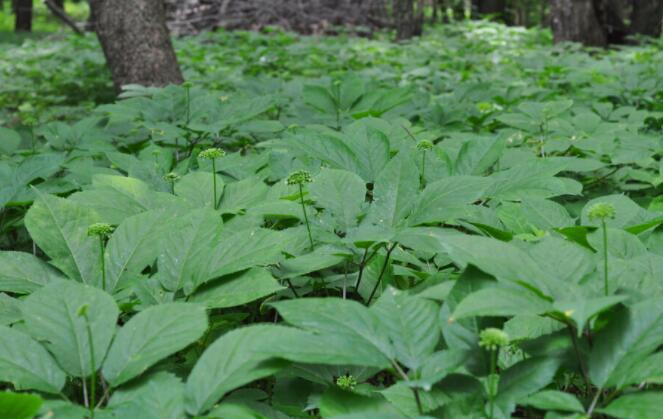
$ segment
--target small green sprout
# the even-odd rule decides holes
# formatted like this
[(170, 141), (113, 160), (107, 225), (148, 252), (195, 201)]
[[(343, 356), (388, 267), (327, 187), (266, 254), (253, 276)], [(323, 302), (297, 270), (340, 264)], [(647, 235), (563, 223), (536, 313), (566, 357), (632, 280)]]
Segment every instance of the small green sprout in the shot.
[(482, 347), (490, 351), (495, 351), (502, 347), (509, 345), (509, 338), (508, 334), (500, 329), (494, 328), (487, 328), (482, 331), (479, 336), (480, 339), (479, 344)]
[(88, 227), (87, 234), (89, 236), (97, 236), (103, 238), (101, 239), (108, 237), (114, 230), (113, 225), (106, 223), (94, 223)]
[(314, 246), (309, 222), (305, 206), (303, 189), (303, 185), (309, 183), (313, 181), (311, 174), (307, 171), (303, 170), (299, 170), (294, 172), (290, 174), (286, 181), (288, 185), (297, 185), (299, 190), (300, 202), (306, 225), (311, 249), (312, 251), (314, 248)]
[(77, 316), (80, 317), (86, 317), (88, 312), (89, 306), (89, 304), (84, 304), (80, 306), (77, 311)]
[(88, 236), (93, 237), (98, 237), (99, 241), (99, 258), (100, 268), (102, 279), (102, 289), (105, 290), (106, 288), (106, 283), (105, 260), (104, 256), (105, 250), (105, 241), (110, 235), (114, 231), (114, 227), (110, 224), (106, 223), (96, 223), (89, 226), (87, 232)]
[(169, 172), (163, 176), (163, 180), (164, 180), (170, 183), (174, 183), (180, 179), (182, 177), (181, 176), (174, 172)]
[(421, 177), (420, 181), (422, 189), (425, 186), (425, 171), (426, 155), (427, 151), (433, 150), (434, 145), (431, 141), (427, 140), (420, 140), (416, 146), (417, 150), (421, 151), (422, 155), (421, 168)]
[(494, 416), (494, 400), (497, 393), (499, 378), (497, 371), (497, 362), (499, 349), (506, 346), (510, 343), (510, 339), (507, 333), (500, 329), (494, 328), (485, 328), (479, 335), (479, 346), (490, 352), (490, 373), (488, 377), (488, 386), (489, 408), (490, 412), (489, 417), (492, 419)]
[(593, 205), (589, 208), (588, 213), (588, 217), (593, 220), (599, 220), (612, 219), (615, 217), (616, 213), (615, 207), (611, 204), (603, 202), (601, 202)]
[(287, 179), (287, 185), (302, 185), (307, 183), (311, 183), (313, 180), (311, 175), (308, 171), (302, 170), (291, 173)]
[(617, 213), (615, 207), (611, 204), (603, 202), (600, 202), (592, 205), (589, 209), (587, 214), (590, 220), (600, 220), (601, 226), (603, 243), (604, 281), (604, 293), (607, 297), (609, 295), (608, 272), (608, 239), (606, 219), (613, 219)]
[(227, 154), (219, 148), (209, 148), (199, 153), (198, 158), (211, 160), (212, 166), (213, 200), (213, 209), (217, 210), (218, 204), (217, 191), (216, 168), (216, 159), (223, 157)]
[(171, 184), (171, 193), (175, 194), (175, 184), (181, 177), (180, 175), (174, 172), (169, 172), (162, 177), (164, 181), (165, 181)]
[(336, 381), (336, 385), (340, 388), (344, 390), (354, 390), (357, 385), (357, 381), (355, 377), (351, 375), (344, 375), (339, 377), (338, 377)]

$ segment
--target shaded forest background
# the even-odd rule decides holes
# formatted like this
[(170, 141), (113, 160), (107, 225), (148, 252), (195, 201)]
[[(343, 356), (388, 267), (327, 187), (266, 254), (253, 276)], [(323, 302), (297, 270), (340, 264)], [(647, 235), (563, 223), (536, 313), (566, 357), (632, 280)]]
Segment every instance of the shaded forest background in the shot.
[[(370, 37), (376, 31), (392, 30), (395, 41), (400, 41), (422, 35), (426, 24), (442, 24), (461, 19), (488, 19), (502, 22), (508, 25), (551, 27), (555, 42), (578, 42), (587, 46), (606, 47), (612, 44), (637, 43), (642, 36), (660, 37), (663, 17), (663, 1), (656, 0), (307, 0), (101, 0), (65, 2), (61, 0), (44, 0), (40, 3), (29, 0), (0, 0), (4, 11), (9, 2), (14, 18), (14, 29), (18, 32), (31, 32), (37, 6), (78, 34), (95, 30), (100, 41), (118, 91), (126, 84), (161, 85), (184, 82), (172, 46), (170, 36), (190, 35), (219, 28), (232, 29), (266, 30), (275, 27), (304, 34), (333, 34), (347, 33)], [(66, 9), (71, 2), (78, 15), (73, 17)]]

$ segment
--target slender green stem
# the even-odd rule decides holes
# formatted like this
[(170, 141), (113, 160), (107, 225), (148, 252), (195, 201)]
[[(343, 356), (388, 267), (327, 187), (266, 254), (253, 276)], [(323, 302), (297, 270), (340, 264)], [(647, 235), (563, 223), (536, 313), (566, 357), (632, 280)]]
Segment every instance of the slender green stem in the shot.
[(105, 268), (104, 247), (104, 238), (100, 234), (99, 239), (99, 247), (100, 253), (99, 251), (100, 259), (100, 265), (102, 280), (102, 290), (106, 291), (106, 277)]
[(369, 249), (370, 248), (366, 248), (364, 255), (361, 262), (359, 266), (360, 268), (357, 282), (355, 286), (355, 290), (359, 293), (359, 286), (360, 286), (365, 268), (367, 265), (377, 253), (380, 247), (381, 246), (376, 246), (376, 248), (367, 258), (366, 256)]
[(422, 188), (425, 187), (425, 170), (426, 154), (426, 150), (422, 150), (422, 162), (421, 167), (422, 165), (421, 172), (421, 182)]
[(595, 409), (598, 402), (599, 398), (602, 393), (602, 388), (598, 387), (595, 395), (587, 412), (587, 416), (591, 418), (594, 410)]
[(361, 283), (362, 279), (369, 248), (367, 247), (364, 252), (362, 259), (359, 265), (359, 270), (358, 277), (357, 281), (355, 285), (355, 288), (358, 293), (359, 286)]
[(215, 159), (211, 159), (212, 164), (212, 168), (213, 190), (213, 201), (214, 199), (213, 205), (213, 209), (217, 209), (218, 202), (217, 195), (217, 189), (216, 170)]
[(603, 246), (604, 272), (604, 291), (606, 296), (610, 295), (609, 294), (608, 275), (608, 244), (607, 229), (605, 219), (602, 219), (601, 223), (602, 223)]
[(489, 381), (490, 379), (489, 386), (489, 415), (490, 419), (494, 419), (494, 382), (496, 371), (497, 350), (490, 350), (490, 372)]
[(299, 298), (299, 296), (297, 292), (290, 279), (287, 279), (285, 280), (287, 284), (292, 292), (294, 294), (295, 298)]
[(389, 262), (390, 256), (395, 247), (396, 247), (397, 243), (395, 243), (387, 249), (387, 253), (379, 275), (375, 285), (367, 301), (366, 305), (368, 306), (376, 293), (377, 289), (381, 282)]
[(96, 373), (94, 351), (94, 346), (90, 324), (89, 319), (86, 312), (83, 314), (86, 324), (86, 328), (88, 337), (88, 341), (90, 352), (90, 365), (91, 369), (90, 384), (90, 400), (89, 404), (90, 414), (90, 419), (94, 419), (95, 410), (96, 404)]
[(314, 245), (313, 241), (309, 222), (305, 206), (303, 192), (303, 186), (299, 183), (300, 201), (301, 205), (303, 214), (305, 219), (305, 222), (307, 229), (308, 236), (310, 244), (311, 250), (314, 250)]

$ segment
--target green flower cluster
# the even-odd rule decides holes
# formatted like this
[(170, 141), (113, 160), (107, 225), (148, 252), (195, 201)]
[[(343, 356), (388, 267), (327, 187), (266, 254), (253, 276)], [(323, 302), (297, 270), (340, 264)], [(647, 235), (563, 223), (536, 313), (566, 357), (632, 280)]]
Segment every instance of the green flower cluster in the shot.
[(353, 390), (357, 385), (357, 381), (355, 377), (351, 375), (344, 375), (339, 377), (338, 377), (336, 381), (336, 385), (340, 388), (346, 390)]
[(107, 223), (94, 223), (88, 227), (87, 234), (89, 236), (96, 236), (105, 237), (110, 235), (114, 230), (113, 226)]
[(223, 157), (226, 155), (225, 151), (224, 151), (219, 148), (209, 148), (199, 153), (198, 158), (201, 159), (207, 159), (212, 160)]
[(302, 170), (291, 173), (287, 179), (287, 185), (302, 185), (308, 183), (312, 183), (313, 179), (311, 175), (308, 171)]
[(600, 202), (602, 203), (597, 203), (593, 205), (589, 208), (588, 213), (589, 218), (594, 220), (597, 219), (611, 219), (615, 217), (616, 212), (615, 208), (612, 204), (606, 203)]
[(418, 150), (425, 151), (432, 150), (434, 146), (434, 145), (431, 141), (427, 140), (422, 140), (417, 143), (416, 147)]
[(481, 347), (491, 351), (494, 351), (500, 348), (508, 345), (510, 340), (508, 334), (501, 330), (496, 328), (487, 328), (482, 331), (479, 336), (480, 339), (479, 344)]

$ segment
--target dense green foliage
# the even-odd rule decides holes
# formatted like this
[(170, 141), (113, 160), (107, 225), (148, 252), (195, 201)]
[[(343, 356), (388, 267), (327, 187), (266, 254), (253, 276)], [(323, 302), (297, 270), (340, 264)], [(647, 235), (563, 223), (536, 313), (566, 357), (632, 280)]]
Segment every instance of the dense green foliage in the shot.
[(574, 46), (550, 46), (547, 34), (483, 23), (449, 25), (409, 44), (397, 45), (384, 40), (297, 37), (288, 34), (216, 33), (177, 41), (178, 56), (190, 84), (157, 89), (130, 86), (116, 103), (110, 103), (112, 89), (93, 39), (27, 42), (21, 49), (0, 50), (0, 102), (5, 128), (0, 128), (0, 389), (0, 411), (29, 417), (36, 411), (57, 417), (178, 418), (194, 416), (228, 418), (342, 417), (346, 418), (461, 417), (586, 417), (647, 418), (660, 416), (663, 330), (663, 203), (657, 196), (663, 182), (661, 135), (663, 127), (663, 43), (590, 54)]

